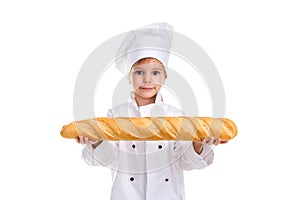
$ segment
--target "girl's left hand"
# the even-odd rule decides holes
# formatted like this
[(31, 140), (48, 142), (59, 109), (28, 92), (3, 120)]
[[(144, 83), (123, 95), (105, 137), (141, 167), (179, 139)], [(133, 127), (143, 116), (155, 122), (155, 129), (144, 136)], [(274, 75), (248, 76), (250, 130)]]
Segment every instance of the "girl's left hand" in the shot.
[(227, 142), (222, 142), (220, 138), (215, 139), (214, 137), (210, 137), (207, 141), (206, 139), (199, 141), (193, 141), (193, 145), (195, 152), (197, 152), (199, 154), (201, 153), (203, 149), (203, 145), (205, 144), (212, 145), (219, 145), (221, 143), (225, 143)]

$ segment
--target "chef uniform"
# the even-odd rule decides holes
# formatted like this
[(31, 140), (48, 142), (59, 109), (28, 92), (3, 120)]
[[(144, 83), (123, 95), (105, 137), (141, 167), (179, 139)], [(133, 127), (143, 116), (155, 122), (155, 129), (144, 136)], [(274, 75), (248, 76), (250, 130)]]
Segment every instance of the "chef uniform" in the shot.
[[(90, 165), (98, 165), (110, 167), (113, 173), (113, 185), (111, 193), (111, 200), (184, 200), (184, 189), (183, 170), (200, 169), (204, 168), (212, 163), (213, 156), (213, 152), (210, 145), (205, 144), (200, 155), (194, 151), (192, 141), (109, 141), (105, 140), (99, 146), (94, 149), (91, 145), (86, 145), (82, 154), (83, 159)], [(131, 67), (136, 61), (142, 58), (149, 57), (155, 58), (159, 60), (167, 67), (168, 54), (166, 50), (170, 48), (171, 34), (171, 26), (165, 23), (160, 23), (151, 25), (141, 30), (136, 30), (128, 34), (120, 48), (118, 55), (123, 54), (118, 58), (123, 59), (116, 62), (120, 64), (125, 61), (126, 65)], [(113, 108), (108, 111), (108, 117), (143, 117), (182, 116), (183, 114), (181, 110), (162, 102), (161, 94), (158, 92), (155, 102), (144, 106), (138, 106), (133, 93), (130, 96), (128, 103), (122, 104)], [(136, 47), (149, 47), (149, 40), (152, 41), (151, 45), (156, 44), (155, 48), (143, 48), (138, 51), (128, 51), (128, 49), (139, 49)], [(129, 52), (125, 56), (124, 52)], [(125, 69), (123, 64), (123, 72)]]

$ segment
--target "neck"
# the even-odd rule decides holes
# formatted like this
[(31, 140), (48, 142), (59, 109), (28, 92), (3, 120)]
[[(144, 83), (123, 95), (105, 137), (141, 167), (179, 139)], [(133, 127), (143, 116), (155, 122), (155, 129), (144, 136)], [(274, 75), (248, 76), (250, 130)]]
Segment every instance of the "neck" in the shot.
[(139, 106), (143, 106), (153, 103), (155, 103), (156, 97), (157, 95), (154, 96), (150, 98), (144, 98), (138, 95), (135, 95), (135, 99), (136, 101), (138, 106), (141, 107)]

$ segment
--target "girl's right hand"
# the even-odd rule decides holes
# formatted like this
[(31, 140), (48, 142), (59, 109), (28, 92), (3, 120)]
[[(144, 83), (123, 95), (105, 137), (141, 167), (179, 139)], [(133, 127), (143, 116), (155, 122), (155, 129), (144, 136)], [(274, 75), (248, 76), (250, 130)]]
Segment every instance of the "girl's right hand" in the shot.
[(76, 138), (76, 142), (80, 144), (89, 144), (93, 146), (94, 148), (98, 146), (98, 145), (102, 143), (102, 140), (92, 140), (87, 137), (83, 136), (78, 136), (80, 137)]

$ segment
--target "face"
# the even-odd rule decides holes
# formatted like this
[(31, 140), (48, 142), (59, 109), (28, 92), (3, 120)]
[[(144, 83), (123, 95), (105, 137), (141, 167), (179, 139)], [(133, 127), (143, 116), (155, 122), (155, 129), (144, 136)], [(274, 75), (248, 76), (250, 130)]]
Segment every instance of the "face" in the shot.
[(136, 98), (139, 104), (144, 104), (140, 102), (144, 102), (153, 103), (155, 102), (156, 95), (160, 89), (166, 77), (166, 74), (163, 66), (161, 62), (153, 58), (148, 58), (146, 59), (145, 59), (141, 62), (134, 64), (130, 72), (130, 82), (132, 83)]

